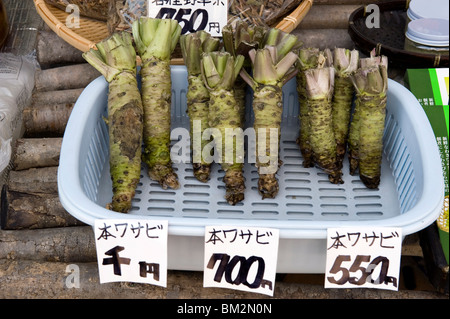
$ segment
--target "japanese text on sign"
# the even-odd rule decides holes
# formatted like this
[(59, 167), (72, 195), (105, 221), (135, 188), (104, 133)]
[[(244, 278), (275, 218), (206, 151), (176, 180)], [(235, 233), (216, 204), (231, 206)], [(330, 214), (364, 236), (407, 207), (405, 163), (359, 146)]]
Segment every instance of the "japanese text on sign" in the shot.
[(400, 265), (402, 236), (401, 229), (397, 228), (379, 227), (365, 227), (361, 228), (332, 228), (328, 229), (327, 240), (327, 256), (325, 280), (325, 288), (375, 288), (393, 290), (398, 290), (398, 281)]
[(204, 30), (208, 32), (213, 36), (221, 36), (222, 29), (227, 23), (228, 0), (149, 0), (148, 5), (148, 16), (152, 18), (165, 18), (177, 20), (182, 28), (181, 34), (192, 33), (200, 30)]
[(95, 235), (97, 255), (100, 279), (100, 283), (121, 281), (147, 283), (165, 287), (167, 275), (167, 238), (168, 222), (163, 220), (119, 219), (95, 220)]
[(208, 226), (205, 230), (205, 250), (204, 283), (204, 287), (219, 287), (260, 293), (268, 295), (273, 295), (277, 261), (279, 234), (277, 229), (246, 227)]

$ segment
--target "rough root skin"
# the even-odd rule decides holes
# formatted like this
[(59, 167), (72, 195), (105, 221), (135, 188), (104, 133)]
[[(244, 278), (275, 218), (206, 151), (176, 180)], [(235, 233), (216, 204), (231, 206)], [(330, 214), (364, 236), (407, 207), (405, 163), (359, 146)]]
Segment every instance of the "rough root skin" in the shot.
[[(193, 166), (194, 175), (199, 181), (204, 182), (208, 181), (211, 169), (211, 164), (207, 163), (203, 160), (201, 152), (210, 141), (202, 138), (204, 131), (209, 128), (208, 118), (209, 108), (209, 93), (203, 82), (201, 76), (188, 76), (188, 85), (189, 89), (187, 93), (187, 110), (190, 121), (190, 131), (191, 141), (195, 138), (200, 138), (200, 149), (194, 148), (194, 142), (191, 143), (191, 149), (193, 156), (192, 166)], [(194, 127), (194, 121), (200, 121), (200, 126)]]
[(357, 98), (355, 102), (355, 108), (353, 113), (353, 117), (350, 124), (348, 140), (348, 148), (349, 170), (351, 176), (355, 175), (359, 167), (359, 147), (360, 125), (360, 114), (359, 110), (361, 101)]
[(299, 119), (300, 123), (299, 136), (296, 141), (300, 148), (301, 153), (303, 158), (303, 167), (307, 168), (315, 166), (312, 159), (312, 154), (311, 147), (309, 142), (309, 138), (310, 126), (308, 116), (309, 112), (309, 108), (307, 103), (306, 88), (305, 90), (306, 82), (304, 71), (300, 70), (297, 75), (297, 82), (298, 80), (297, 90), (299, 98)]
[[(159, 183), (163, 189), (171, 188), (172, 189), (178, 189), (180, 186), (178, 180), (177, 174), (173, 172), (172, 168), (168, 169), (167, 170), (167, 166), (163, 165), (155, 165), (153, 169), (154, 170), (149, 170), (149, 177)], [(155, 175), (154, 172), (158, 172)]]
[(332, 109), (334, 134), (335, 136), (337, 148), (337, 159), (338, 167), (342, 168), (344, 155), (345, 157), (347, 143), (352, 104), (353, 94), (353, 85), (348, 77), (335, 76), (335, 91)]
[(262, 174), (259, 176), (258, 185), (258, 189), (259, 193), (262, 197), (262, 199), (269, 198), (275, 198), (278, 193), (279, 189), (279, 186), (278, 181), (274, 174)]
[(193, 173), (194, 175), (199, 181), (204, 182), (206, 183), (210, 178), (211, 169), (211, 165), (209, 164), (193, 163)]
[(243, 200), (244, 200), (245, 182), (244, 177), (242, 171), (230, 169), (225, 174), (224, 178), (224, 182), (226, 186), (226, 191), (225, 198), (230, 205), (235, 205)]
[(380, 176), (369, 177), (364, 175), (360, 174), (360, 178), (361, 180), (367, 188), (372, 189), (377, 189), (379, 185), (380, 181)]
[[(219, 129), (222, 137), (221, 153), (222, 155), (221, 166), (225, 173), (224, 181), (226, 188), (226, 193), (225, 198), (230, 204), (234, 205), (244, 199), (245, 183), (242, 173), (243, 165), (243, 159), (237, 156), (244, 156), (241, 153), (243, 149), (243, 140), (239, 138), (227, 138), (226, 129), (241, 129), (240, 115), (238, 110), (238, 106), (235, 100), (234, 92), (222, 89), (210, 90), (209, 115), (209, 123), (210, 127)], [(233, 150), (233, 157), (231, 161), (227, 160), (227, 150)]]
[[(258, 182), (258, 189), (263, 198), (274, 198), (279, 190), (278, 181), (275, 176), (281, 162), (279, 160), (279, 143), (281, 126), (282, 104), (282, 92), (279, 86), (262, 86), (254, 92), (253, 108), (255, 116), (254, 126), (257, 136), (256, 148), (257, 150), (257, 165), (260, 178)], [(265, 136), (265, 149), (263, 154), (259, 154), (259, 144), (260, 138), (258, 132), (260, 128), (266, 129)], [(276, 129), (278, 134), (275, 140), (270, 138), (270, 129)], [(260, 156), (264, 156), (268, 158), (268, 162), (264, 163), (260, 163)], [(270, 174), (264, 174), (261, 169), (271, 169)], [(275, 149), (275, 145), (277, 146), (274, 155), (272, 151)]]
[(142, 130), (143, 122), (142, 105), (137, 87), (137, 83), (135, 77), (128, 73), (122, 73), (122, 76), (111, 81), (109, 85), (108, 104), (108, 126), (110, 141), (110, 171), (112, 183), (113, 196), (110, 210), (118, 212), (127, 213), (131, 207), (131, 201), (135, 194), (135, 190), (140, 179), (141, 161)]
[(329, 176), (329, 181), (335, 184), (343, 183), (341, 170), (338, 165), (335, 140), (332, 127), (331, 103), (324, 99), (320, 99), (316, 100), (310, 100), (310, 118), (311, 124), (310, 141), (313, 152), (313, 158), (315, 165), (319, 168), (324, 170)]
[(360, 121), (360, 137), (359, 154), (360, 158), (359, 165), (359, 171), (360, 177), (367, 188), (377, 188), (380, 182), (383, 142), (382, 142), (385, 121), (386, 109), (386, 95), (382, 96), (369, 96), (365, 102), (361, 106), (360, 112), (361, 116)]
[(178, 188), (177, 176), (173, 171), (170, 156), (170, 137), (171, 117), (170, 113), (171, 105), (171, 87), (170, 62), (152, 57), (143, 63), (141, 70), (142, 80), (142, 99), (144, 110), (144, 150), (143, 159), (148, 166), (150, 178), (154, 179), (160, 183), (162, 187)]

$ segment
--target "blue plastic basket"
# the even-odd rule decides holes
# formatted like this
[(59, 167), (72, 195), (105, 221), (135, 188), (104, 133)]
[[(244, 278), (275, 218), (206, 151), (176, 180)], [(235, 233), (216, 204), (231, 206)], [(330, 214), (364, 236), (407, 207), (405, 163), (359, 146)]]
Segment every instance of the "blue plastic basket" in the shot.
[[(92, 226), (96, 219), (115, 218), (143, 218), (169, 220), (168, 269), (203, 270), (204, 226), (209, 225), (224, 225), (274, 227), (280, 229), (280, 240), (277, 272), (286, 273), (321, 273), (325, 272), (326, 246), (326, 232), (328, 227), (361, 226), (371, 225), (401, 227), (404, 236), (421, 230), (436, 220), (443, 204), (444, 184), (439, 152), (432, 129), (424, 112), (415, 97), (403, 86), (391, 80), (389, 84), (381, 182), (377, 190), (367, 189), (357, 176), (349, 176), (348, 171), (348, 160), (344, 160), (344, 184), (336, 185), (330, 183), (326, 174), (315, 168), (303, 168), (300, 151), (295, 141), (298, 135), (298, 102), (295, 79), (287, 83), (283, 89), (284, 101), (280, 154), (283, 164), (278, 173), (280, 189), (277, 198), (262, 200), (256, 189), (258, 174), (253, 164), (246, 163), (244, 167), (246, 182), (245, 201), (231, 207), (224, 199), (223, 173), (218, 164), (214, 165), (210, 181), (206, 184), (198, 181), (193, 177), (191, 163), (174, 163), (181, 184), (178, 190), (164, 190), (155, 182), (149, 179), (144, 165), (131, 212), (126, 215), (105, 209), (112, 195), (109, 171), (109, 159), (107, 127), (102, 117), (106, 116), (108, 83), (100, 76), (86, 87), (76, 103), (67, 125), (61, 149), (58, 182), (61, 203), (71, 215)], [(188, 132), (189, 122), (186, 112), (187, 73), (185, 66), (172, 66), (172, 127), (179, 133)], [(248, 104), (248, 122), (252, 123), (250, 94)], [(179, 135), (174, 133), (174, 146), (178, 141)]]

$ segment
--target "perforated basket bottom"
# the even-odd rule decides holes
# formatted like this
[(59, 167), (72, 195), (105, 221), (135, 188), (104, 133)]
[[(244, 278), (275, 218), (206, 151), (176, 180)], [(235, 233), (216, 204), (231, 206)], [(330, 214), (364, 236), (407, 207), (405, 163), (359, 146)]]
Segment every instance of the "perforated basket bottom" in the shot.
[[(193, 175), (191, 163), (178, 163), (173, 165), (179, 178), (180, 188), (176, 190), (162, 188), (148, 177), (146, 165), (142, 166), (141, 177), (130, 214), (164, 217), (231, 219), (298, 220), (365, 220), (384, 219), (400, 214), (398, 193), (392, 172), (387, 160), (383, 157), (381, 182), (379, 189), (371, 190), (366, 188), (358, 177), (349, 175), (348, 158), (344, 160), (343, 176), (344, 184), (336, 185), (329, 182), (327, 174), (316, 168), (303, 168), (302, 163), (303, 159), (296, 141), (298, 134), (298, 125), (283, 125), (280, 146), (280, 158), (284, 162), (278, 172), (280, 191), (275, 199), (262, 199), (257, 190), (258, 175), (255, 166), (246, 162), (244, 172), (246, 183), (245, 200), (234, 206), (228, 204), (224, 199), (225, 187), (222, 180), (223, 172), (218, 163), (214, 163), (210, 181), (203, 183), (197, 180)], [(111, 199), (111, 183), (109, 175), (109, 164), (105, 163), (101, 176), (99, 192), (95, 201), (104, 207)], [(96, 136), (107, 136), (106, 125), (101, 125), (103, 133)], [(172, 127), (179, 127), (184, 125), (174, 122)]]

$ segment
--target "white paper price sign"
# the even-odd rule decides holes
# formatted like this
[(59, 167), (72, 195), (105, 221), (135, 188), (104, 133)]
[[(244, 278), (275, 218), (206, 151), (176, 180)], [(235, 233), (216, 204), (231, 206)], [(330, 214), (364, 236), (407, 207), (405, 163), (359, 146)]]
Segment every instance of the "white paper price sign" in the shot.
[(392, 290), (398, 290), (398, 282), (400, 266), (402, 239), (401, 228), (385, 227), (359, 227), (357, 228), (329, 228), (327, 232), (327, 252), (325, 282), (325, 288), (372, 288)]
[(204, 276), (204, 287), (219, 287), (245, 291), (249, 291), (273, 296), (275, 280), (278, 251), (279, 229), (247, 227), (217, 226), (208, 226), (205, 230), (205, 253)]
[(213, 36), (221, 36), (222, 28), (227, 24), (228, 8), (228, 0), (148, 0), (148, 16), (152, 18), (164, 18), (177, 20), (182, 28), (182, 34), (191, 33), (201, 30), (204, 30), (208, 32)]
[(167, 277), (167, 246), (168, 224), (168, 220), (124, 219), (101, 219), (95, 221), (94, 230), (95, 235), (97, 256), (99, 271), (100, 283), (113, 282), (133, 282), (146, 283), (166, 287)]

